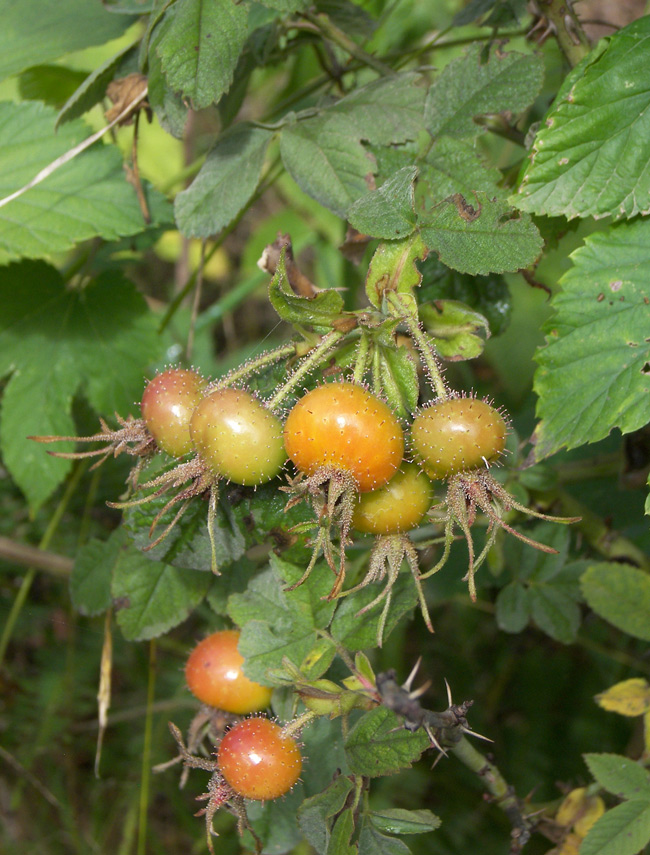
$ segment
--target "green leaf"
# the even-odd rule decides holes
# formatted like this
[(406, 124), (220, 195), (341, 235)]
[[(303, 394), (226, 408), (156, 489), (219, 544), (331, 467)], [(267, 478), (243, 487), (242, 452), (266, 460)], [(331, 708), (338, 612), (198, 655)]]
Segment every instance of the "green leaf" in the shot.
[(644, 81), (650, 57), (650, 18), (646, 15), (601, 42), (568, 76), (540, 127), (514, 203), (523, 210), (549, 215), (561, 215), (568, 218), (607, 215), (630, 217), (650, 211), (650, 92)]
[(327, 855), (356, 855), (357, 851), (357, 846), (350, 843), (355, 826), (355, 820), (352, 808), (346, 808), (336, 819), (333, 826), (328, 846), (326, 851)]
[(75, 71), (64, 66), (50, 65), (35, 65), (25, 70), (19, 77), (19, 87), (21, 100), (39, 100), (56, 107), (60, 107), (75, 91), (86, 76), (83, 72)]
[(540, 629), (552, 638), (564, 644), (572, 644), (576, 639), (580, 623), (580, 610), (578, 604), (568, 591), (557, 585), (535, 585), (530, 588), (529, 595), (529, 601), (532, 618)]
[(456, 138), (443, 137), (436, 140), (423, 159), (418, 159), (417, 164), (420, 171), (420, 177), (418, 198), (424, 196), (438, 203), (459, 192), (466, 198), (471, 199), (474, 192), (483, 191), (491, 198), (505, 198), (506, 192), (498, 185), (502, 174), (496, 169), (488, 166), (482, 162), (479, 151), (472, 142)]
[(581, 578), (582, 591), (588, 604), (596, 613), (627, 634), (650, 642), (650, 578), (648, 574), (636, 568), (620, 563), (601, 563), (590, 566)]
[[(169, 491), (163, 495), (144, 504), (125, 509), (124, 524), (135, 545), (142, 550), (147, 549), (148, 558), (176, 567), (210, 572), (212, 565), (212, 553), (207, 521), (208, 511), (207, 504), (196, 497), (190, 503), (183, 516), (159, 544), (151, 548), (152, 539), (150, 528), (155, 516), (173, 496), (173, 491)], [(214, 545), (218, 569), (225, 571), (231, 563), (242, 556), (247, 546), (244, 532), (233, 515), (231, 504), (225, 496), (219, 501), (213, 525)], [(153, 535), (157, 537), (172, 520), (179, 507), (179, 504), (169, 510), (162, 518)]]
[(322, 792), (305, 800), (298, 810), (298, 821), (300, 828), (308, 842), (313, 846), (320, 855), (325, 855), (328, 848), (332, 822), (327, 822), (341, 811), (349, 794), (353, 788), (353, 783), (348, 777), (339, 776)]
[[(116, 411), (126, 415), (141, 395), (144, 369), (158, 351), (155, 320), (133, 285), (116, 272), (107, 272), (81, 290), (69, 290), (56, 270), (42, 262), (21, 262), (0, 269), (0, 376), (12, 375), (4, 391), (0, 421), (1, 446), (5, 464), (34, 509), (44, 502), (69, 471), (71, 462), (50, 457), (44, 447), (26, 439), (30, 435), (72, 435), (75, 428), (70, 414), (73, 395), (82, 390), (96, 411), (107, 415)], [(61, 444), (56, 450), (72, 450), (69, 445)]]
[(471, 137), (480, 134), (484, 129), (473, 121), (476, 116), (505, 112), (518, 113), (531, 104), (539, 93), (543, 82), (544, 66), (541, 57), (513, 52), (505, 53), (498, 46), (492, 49), (487, 61), (483, 61), (483, 45), (475, 44), (470, 47), (465, 55), (449, 63), (429, 90), (425, 108), (425, 124), (433, 137), (444, 135), (460, 137)]
[[(381, 590), (378, 585), (369, 585), (355, 594), (345, 597), (338, 607), (331, 625), (331, 635), (349, 651), (354, 651), (377, 647), (377, 636), (385, 601), (379, 603), (359, 618), (358, 612), (375, 599)], [(411, 612), (417, 601), (417, 593), (411, 574), (402, 572), (393, 586), (390, 606), (383, 635), (384, 642), (403, 617)]]
[[(135, 191), (125, 178), (121, 153), (116, 147), (98, 143), (55, 171), (39, 184), (0, 208), (0, 246), (11, 257), (23, 256), (37, 258), (68, 250), (76, 243), (96, 236), (111, 239), (140, 232), (146, 228)], [(22, 104), (0, 103), (0, 199), (9, 196), (30, 182), (40, 171), (90, 135), (89, 129), (80, 121), (68, 123), (54, 133), (56, 111), (37, 102), (27, 102)], [(160, 222), (167, 220), (172, 211), (159, 194), (150, 192), (145, 181), (144, 186), (154, 220)]]
[[(246, 674), (251, 679), (267, 683), (269, 670), (281, 668), (284, 656), (300, 667), (318, 642), (317, 630), (328, 626), (336, 605), (323, 599), (332, 586), (331, 571), (326, 567), (317, 563), (307, 582), (291, 592), (286, 587), (297, 582), (304, 572), (303, 568), (272, 555), (270, 569), (254, 578), (243, 594), (234, 594), (229, 598), (228, 609), (229, 617), (242, 629), (239, 648), (246, 661)], [(321, 676), (329, 667), (331, 656), (318, 656), (313, 662), (313, 669), (305, 674), (311, 679)]]
[(188, 237), (206, 237), (218, 233), (230, 223), (250, 200), (258, 185), (268, 145), (272, 137), (272, 132), (240, 122), (220, 137), (188, 189), (178, 194), (175, 201), (175, 214), (179, 230)]
[(282, 320), (292, 324), (312, 326), (318, 328), (328, 329), (336, 319), (340, 318), (344, 304), (342, 295), (334, 290), (324, 290), (311, 297), (299, 296), (292, 288), (286, 273), (285, 250), (283, 249), (280, 254), (275, 273), (269, 285), (269, 299), (273, 307)]
[(62, 3), (39, 0), (24, 0), (20, 3), (4, 3), (2, 11), (2, 28), (0, 32), (0, 80), (17, 73), (28, 67), (49, 62), (65, 54), (103, 43), (120, 36), (133, 21), (129, 16), (110, 14), (101, 3), (94, 3), (87, 0), (66, 0)]
[(414, 85), (418, 75), (407, 73), (379, 80), (358, 89), (332, 106), (321, 111), (318, 115), (288, 124), (282, 130), (280, 148), (285, 167), (305, 193), (341, 216), (345, 216), (352, 203), (368, 192), (376, 168), (360, 141), (364, 140), (379, 145), (403, 142), (416, 137), (422, 126), (423, 91)]
[(428, 248), (437, 252), (441, 262), (463, 273), (478, 274), (513, 272), (531, 265), (541, 253), (543, 243), (539, 231), (527, 215), (518, 215), (503, 200), (490, 198), (483, 192), (478, 192), (470, 202), (459, 194), (425, 211), (419, 218), (420, 231), (423, 241)]
[(585, 762), (596, 781), (606, 790), (621, 799), (640, 800), (650, 802), (650, 775), (647, 770), (637, 763), (623, 756), (609, 753), (590, 753), (584, 755)]
[(146, 640), (160, 636), (186, 619), (203, 599), (212, 583), (212, 576), (206, 573), (174, 568), (161, 562), (153, 561), (132, 549), (123, 549), (114, 568), (111, 590), (117, 613), (117, 621), (126, 640)]
[(638, 800), (623, 803), (606, 812), (591, 828), (580, 846), (580, 855), (637, 855), (646, 845), (650, 839), (650, 803)]
[(352, 205), (348, 212), (348, 220), (353, 228), (366, 235), (392, 240), (406, 237), (414, 231), (416, 219), (414, 208), (414, 191), (413, 184), (417, 174), (417, 167), (405, 167), (397, 172), (376, 190), (363, 196)]
[(124, 543), (123, 531), (120, 527), (114, 531), (106, 541), (93, 539), (78, 550), (70, 579), (70, 594), (73, 605), (79, 613), (89, 616), (99, 615), (111, 606), (111, 581), (113, 572)]
[(187, 103), (182, 96), (171, 88), (163, 72), (161, 61), (155, 49), (159, 30), (155, 32), (152, 41), (152, 49), (149, 54), (147, 75), (148, 89), (148, 100), (162, 128), (171, 135), (178, 139), (183, 138), (189, 110)]
[[(71, 94), (61, 107), (57, 116), (55, 128), (82, 115), (102, 100), (105, 94), (108, 85), (119, 73), (119, 69), (136, 56), (136, 45), (129, 45), (104, 61), (91, 73), (85, 76), (83, 80)], [(151, 100), (151, 81), (149, 81), (149, 100)]]
[(402, 240), (380, 243), (371, 260), (366, 280), (366, 294), (371, 304), (381, 310), (385, 292), (394, 292), (408, 294), (420, 284), (422, 277), (416, 265), (416, 261), (425, 257), (427, 252), (419, 235), (416, 234)]
[(444, 359), (450, 361), (461, 361), (478, 357), (483, 351), (486, 339), (490, 334), (489, 325), (486, 318), (459, 301), (449, 300), (439, 300), (431, 304), (425, 304), (420, 307), (420, 317), (425, 328), (435, 340), (436, 351)]
[(283, 13), (289, 13), (306, 8), (309, 4), (308, 0), (258, 0), (262, 5), (269, 8), (274, 9)]
[(536, 432), (535, 457), (540, 460), (563, 447), (572, 448), (602, 439), (616, 426), (625, 434), (650, 422), (650, 344), (647, 339), (650, 322), (650, 221), (639, 221), (631, 224), (620, 224), (587, 238), (584, 246), (572, 253), (573, 267), (561, 278), (562, 290), (552, 299), (555, 315), (545, 324), (546, 344), (535, 357), (539, 365), (535, 378), (535, 390), (539, 397), (538, 412), (541, 422)]
[(216, 102), (230, 87), (238, 60), (247, 36), (248, 9), (246, 3), (235, 3), (231, 0), (185, 0), (168, 7), (158, 29), (155, 49), (161, 60), (163, 70), (172, 89), (191, 99), (195, 109), (202, 109)]
[(412, 733), (401, 727), (402, 722), (395, 714), (384, 707), (379, 707), (362, 716), (350, 731), (345, 743), (345, 749), (352, 772), (370, 777), (376, 777), (391, 774), (412, 765), (429, 746), (429, 739), (423, 730)]
[(328, 115), (285, 126), (281, 132), (280, 149), (285, 168), (305, 193), (341, 217), (345, 217), (351, 204), (367, 192), (373, 172), (373, 165), (357, 137), (356, 132), (341, 120), (330, 121)]
[(358, 847), (358, 855), (410, 855), (410, 850), (404, 842), (395, 837), (388, 836), (383, 834), (369, 822), (364, 822), (359, 838)]
[(500, 335), (507, 327), (510, 320), (512, 305), (508, 286), (503, 277), (498, 275), (486, 276), (471, 276), (459, 273), (442, 264), (435, 256), (431, 255), (420, 266), (422, 277), (420, 296), (422, 302), (444, 299), (457, 300), (469, 306), (487, 319), (492, 335)]
[(409, 810), (398, 808), (377, 811), (371, 811), (368, 815), (373, 825), (380, 830), (390, 834), (419, 834), (432, 831), (440, 827), (441, 821), (437, 816), (427, 809)]
[(530, 609), (527, 590), (523, 585), (518, 582), (512, 581), (499, 592), (496, 602), (496, 621), (500, 629), (510, 633), (519, 633), (528, 625), (530, 618)]
[(379, 376), (382, 390), (389, 405), (399, 418), (408, 418), (417, 408), (419, 393), (419, 384), (417, 363), (410, 350), (404, 344), (396, 347), (379, 347)]

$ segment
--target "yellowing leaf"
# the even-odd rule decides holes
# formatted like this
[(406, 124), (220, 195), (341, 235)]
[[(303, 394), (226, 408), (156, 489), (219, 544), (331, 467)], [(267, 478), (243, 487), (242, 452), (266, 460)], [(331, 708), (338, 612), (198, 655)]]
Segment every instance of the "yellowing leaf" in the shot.
[(584, 837), (597, 820), (605, 813), (605, 805), (603, 799), (599, 796), (591, 796), (586, 799), (584, 812), (580, 818), (574, 823), (574, 830), (580, 837)]
[(585, 787), (573, 789), (566, 797), (558, 809), (555, 819), (558, 824), (568, 827), (573, 825), (583, 809), (587, 798)]
[(601, 708), (626, 716), (636, 716), (645, 714), (650, 711), (650, 684), (643, 678), (633, 678), (618, 683), (596, 696), (596, 701)]

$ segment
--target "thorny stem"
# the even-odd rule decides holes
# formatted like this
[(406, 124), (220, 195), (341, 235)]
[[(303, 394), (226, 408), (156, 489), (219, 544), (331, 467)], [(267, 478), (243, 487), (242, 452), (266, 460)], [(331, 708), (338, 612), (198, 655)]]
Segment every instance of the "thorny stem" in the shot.
[(529, 839), (533, 824), (527, 817), (523, 815), (521, 805), (513, 789), (504, 778), (499, 769), (473, 746), (466, 737), (462, 737), (455, 745), (449, 747), (448, 751), (455, 756), (468, 768), (479, 776), (488, 792), (493, 796), (494, 802), (507, 816), (513, 827), (513, 837), (516, 837), (520, 847)]
[(372, 68), (384, 77), (395, 76), (395, 71), (389, 66), (367, 53), (360, 47), (345, 33), (333, 24), (328, 15), (303, 11), (302, 16), (313, 24), (325, 38), (337, 45), (360, 62)]
[(206, 389), (206, 394), (218, 389), (229, 387), (247, 378), (258, 371), (283, 359), (288, 358), (294, 355), (296, 351), (296, 346), (295, 342), (289, 342), (266, 352), (244, 363), (226, 374), (209, 385)]
[(305, 356), (293, 373), (288, 379), (266, 403), (270, 410), (276, 409), (299, 383), (329, 355), (346, 333), (334, 330), (322, 338), (321, 343)]
[(588, 54), (591, 49), (589, 41), (573, 8), (571, 0), (536, 0), (540, 12), (548, 19), (550, 28), (567, 60), (572, 68), (576, 65)]

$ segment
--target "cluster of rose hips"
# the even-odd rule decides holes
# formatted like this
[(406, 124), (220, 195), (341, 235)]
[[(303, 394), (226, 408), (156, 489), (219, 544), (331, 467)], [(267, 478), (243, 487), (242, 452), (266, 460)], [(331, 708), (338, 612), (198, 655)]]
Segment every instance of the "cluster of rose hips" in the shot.
[[(81, 440), (105, 442), (101, 449), (78, 453), (53, 452), (62, 456), (106, 456), (124, 451), (140, 459), (129, 477), (137, 496), (112, 505), (120, 508), (147, 503), (171, 491), (175, 491), (151, 521), (151, 535), (163, 516), (174, 508), (173, 518), (147, 548), (157, 545), (178, 521), (194, 497), (208, 494), (208, 531), (212, 542), (213, 570), (217, 572), (213, 530), (220, 480), (253, 487), (267, 483), (280, 474), (290, 459), (297, 472), (282, 489), (290, 494), (286, 508), (306, 499), (313, 507), (312, 558), (296, 586), (305, 582), (321, 553), (336, 576), (328, 598), (344, 597), (375, 581), (386, 581), (382, 590), (363, 612), (385, 601), (377, 632), (380, 645), (395, 582), (405, 560), (413, 576), (425, 622), (432, 629), (421, 582), (445, 565), (458, 526), (468, 544), (469, 556), (467, 576), (470, 596), (476, 598), (474, 574), (490, 550), (499, 527), (541, 550), (554, 551), (511, 528), (503, 518), (504, 512), (513, 508), (541, 518), (567, 522), (523, 507), (491, 476), (490, 467), (504, 452), (508, 428), (507, 420), (489, 401), (455, 395), (439, 382), (437, 398), (416, 414), (406, 438), (400, 421), (386, 403), (360, 383), (348, 380), (324, 381), (298, 399), (282, 423), (282, 406), (302, 377), (299, 369), (266, 403), (246, 389), (234, 387), (232, 375), (208, 385), (196, 371), (172, 367), (153, 378), (145, 388), (141, 402), (141, 419), (120, 420), (120, 428), (111, 432), (102, 421), (102, 432)], [(431, 510), (444, 525), (442, 556), (436, 565), (425, 573), (420, 570), (416, 551), (408, 533), (420, 525)], [(376, 536), (366, 574), (359, 584), (345, 591), (345, 551), (352, 529)], [(172, 468), (140, 485), (137, 480), (143, 464), (159, 449), (180, 461)], [(483, 552), (475, 556), (471, 530), (478, 509), (488, 517), (489, 532)], [(447, 481), (445, 502), (435, 506), (433, 481)], [(39, 437), (48, 443), (63, 437)], [(242, 381), (246, 366), (233, 379)]]

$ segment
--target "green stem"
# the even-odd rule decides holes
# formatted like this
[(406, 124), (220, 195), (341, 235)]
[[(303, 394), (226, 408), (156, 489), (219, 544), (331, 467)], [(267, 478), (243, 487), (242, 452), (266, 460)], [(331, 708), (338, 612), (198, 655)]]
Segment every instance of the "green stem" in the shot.
[(146, 716), (142, 762), (139, 808), (137, 855), (146, 855), (147, 814), (149, 797), (151, 766), (153, 706), (155, 691), (156, 661), (156, 643), (155, 639), (150, 642), (149, 649), (149, 667), (147, 697), (147, 712)]
[[(26, 572), (18, 592), (15, 598), (0, 639), (0, 670), (2, 667), (6, 652), (19, 616), (28, 595), (36, 574), (36, 568), (32, 567)], [(87, 461), (82, 461), (74, 470), (69, 480), (64, 493), (53, 515), (39, 544), (39, 549), (46, 550), (75, 491), (81, 477), (87, 465)]]
[(333, 330), (322, 338), (320, 344), (307, 354), (290, 377), (277, 391), (267, 403), (268, 408), (272, 410), (278, 407), (297, 385), (309, 375), (336, 347), (345, 334), (337, 330)]
[(392, 310), (394, 317), (398, 317), (406, 327), (418, 350), (424, 367), (428, 374), (437, 396), (441, 401), (449, 398), (450, 394), (444, 382), (440, 368), (431, 343), (419, 324), (416, 316), (403, 306), (399, 295), (394, 292), (387, 292), (385, 296), (387, 303)]
[(592, 49), (580, 22), (573, 9), (570, 0), (540, 0), (540, 8), (547, 18), (560, 48), (564, 54), (571, 67), (577, 65)]
[(246, 362), (232, 370), (222, 377), (207, 386), (206, 393), (219, 389), (228, 387), (247, 378), (258, 371), (281, 360), (295, 355), (296, 349), (295, 342), (289, 342), (266, 352)]
[(333, 24), (329, 17), (323, 13), (313, 13), (305, 10), (302, 14), (304, 18), (312, 23), (322, 34), (326, 38), (341, 48), (350, 55), (365, 65), (369, 66), (383, 76), (394, 76), (395, 72), (392, 68), (364, 51), (345, 33)]
[(528, 819), (522, 814), (521, 806), (512, 788), (503, 777), (499, 769), (473, 746), (466, 737), (462, 737), (458, 743), (448, 747), (448, 751), (453, 754), (468, 768), (480, 777), (486, 789), (494, 799), (495, 804), (507, 815), (514, 829), (518, 829), (529, 836), (532, 825)]
[(355, 384), (361, 384), (368, 367), (369, 359), (369, 347), (370, 349), (369, 337), (365, 331), (362, 331), (358, 345), (353, 377)]

